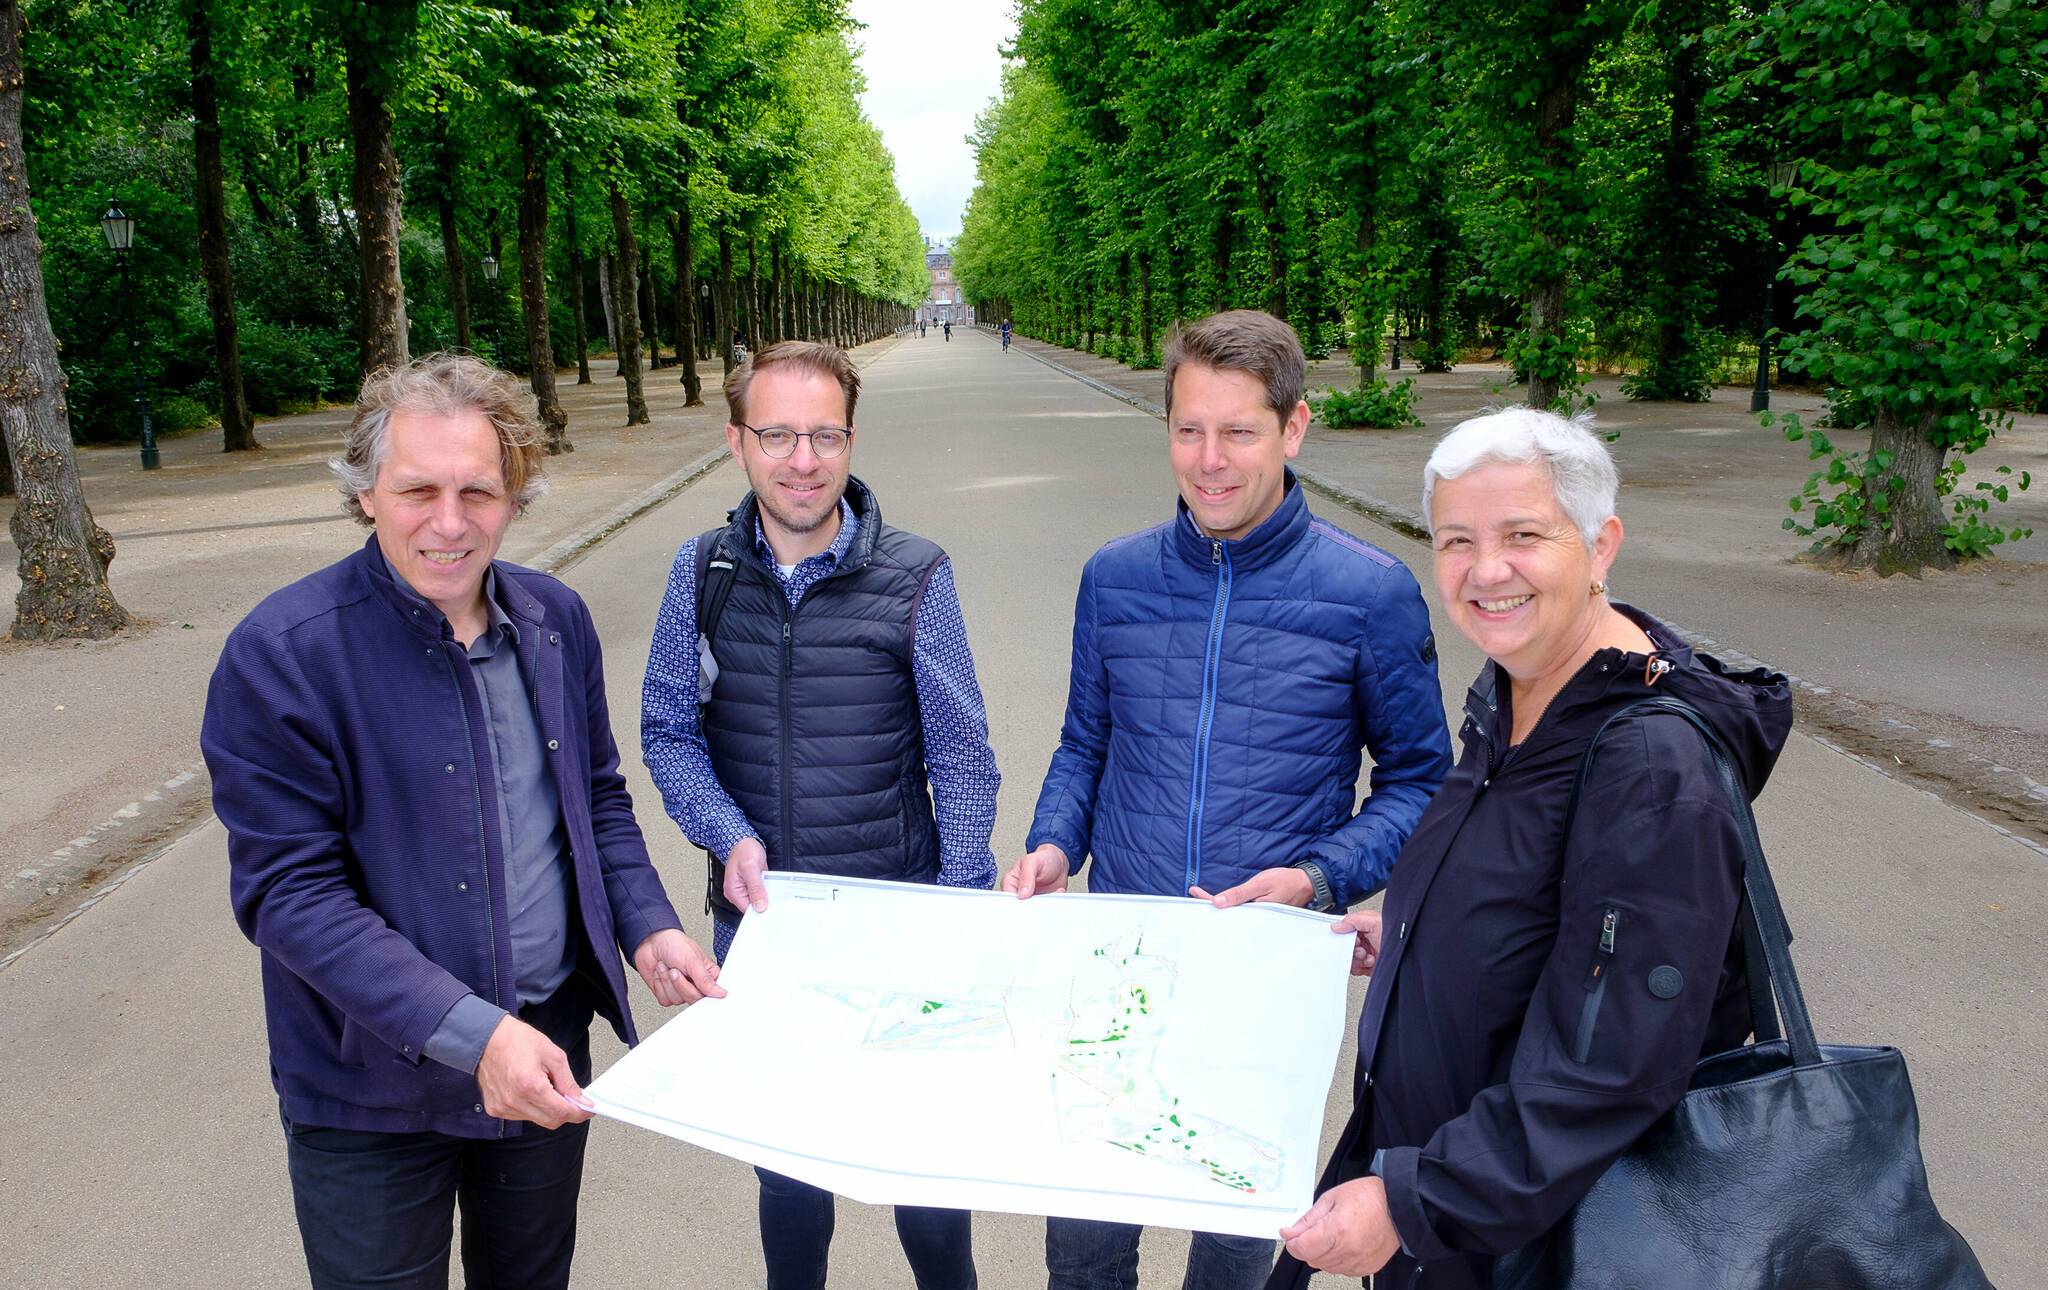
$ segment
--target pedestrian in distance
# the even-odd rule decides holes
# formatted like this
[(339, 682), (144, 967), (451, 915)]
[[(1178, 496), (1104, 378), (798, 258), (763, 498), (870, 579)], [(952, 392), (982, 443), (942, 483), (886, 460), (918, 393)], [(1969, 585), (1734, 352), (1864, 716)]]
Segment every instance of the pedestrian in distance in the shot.
[[(1164, 359), (1170, 464), (1181, 494), (1172, 520), (1111, 542), (1087, 561), (1077, 594), (1067, 710), (1022, 856), (1004, 880), (1018, 898), (1062, 891), (1091, 856), (1090, 891), (1201, 897), (1223, 906), (1266, 900), (1331, 911), (1375, 893), (1450, 762), (1428, 615), (1415, 580), (1395, 558), (1312, 516), (1290, 468), (1308, 424), (1303, 350), (1288, 324), (1263, 312), (1237, 311), (1207, 317), (1171, 337)], [(1045, 1237), (1051, 1290), (1135, 1285), (1140, 1227), (1052, 1217)], [(1197, 1232), (1191, 1240), (1186, 1287), (1225, 1290), (1264, 1284), (1276, 1250), (1274, 1240)], [(1372, 756), (1371, 794), (1356, 804), (1361, 747)]]
[(470, 356), (437, 355), (374, 374), (364, 384), (335, 470), (350, 514), (375, 531), (358, 552), (269, 596), (229, 635), (209, 689), (200, 741), (228, 842), (233, 913), (261, 955), (272, 1081), (278, 1093), (294, 1204), (313, 1286), (446, 1285), (454, 1205), (462, 1205), (462, 1263), (469, 1284), (568, 1285), (590, 1102), (589, 1023), (600, 1014), (625, 1043), (634, 1043), (622, 952), (664, 1006), (722, 994), (712, 959), (684, 933), (644, 848), (610, 732), (598, 636), (582, 600), (551, 576), (493, 559), (511, 522), (545, 489), (540, 442), (523, 384)]
[(1467, 421), (1442, 439), (1424, 468), (1423, 503), (1434, 543), (1434, 584), (1445, 615), (1488, 659), (1465, 701), (1462, 755), (1400, 854), (1381, 911), (1352, 913), (1335, 930), (1358, 933), (1352, 970), (1372, 977), (1358, 1027), (1357, 1103), (1311, 1209), (1288, 1229), (1274, 1290), (1300, 1290), (1313, 1268), (1374, 1279), (1383, 1290), (1476, 1290), (1494, 1284), (1495, 1256), (1541, 1238), (1684, 1093), (1699, 1058), (1740, 1045), (1753, 1027), (1737, 913), (1745, 873), (1742, 830), (1707, 742), (1683, 715), (1630, 709), (1647, 699), (1679, 700), (1701, 714), (1728, 750), (1744, 796), (1761, 792), (1790, 730), (1787, 679), (1762, 669), (1734, 673), (1646, 613), (1609, 599), (1608, 576), (1622, 545), (1615, 469), (1603, 444), (1583, 425), (1543, 411), (1515, 408)]
[(1002, 350), (1006, 353), (1010, 347), (1012, 336), (1012, 322), (1006, 319), (1000, 325), (999, 330)]
[(943, 337), (945, 341), (949, 343), (950, 339), (952, 324), (950, 319), (942, 320)]
[[(655, 627), (643, 692), (642, 753), (669, 813), (688, 839), (707, 850), (715, 953), (722, 963), (747, 911), (770, 917), (764, 872), (778, 870), (989, 889), (997, 872), (990, 844), (999, 780), (950, 561), (936, 544), (885, 524), (873, 490), (850, 474), (859, 374), (843, 349), (808, 341), (767, 345), (726, 379), (727, 439), (751, 486), (724, 525), (684, 543), (673, 565)], [(770, 1290), (822, 1287), (835, 1218), (832, 1193), (759, 1169), (761, 1238)], [(968, 1211), (898, 1206), (895, 1225), (921, 1290), (959, 1290), (975, 1286)]]

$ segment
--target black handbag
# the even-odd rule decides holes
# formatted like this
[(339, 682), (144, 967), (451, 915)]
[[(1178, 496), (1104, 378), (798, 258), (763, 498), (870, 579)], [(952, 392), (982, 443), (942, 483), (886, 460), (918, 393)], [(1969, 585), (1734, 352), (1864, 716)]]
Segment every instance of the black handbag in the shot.
[[(1917, 1110), (1903, 1055), (1896, 1048), (1820, 1045), (1791, 960), (1786, 922), (1745, 795), (1721, 741), (1702, 715), (1676, 698), (1661, 696), (1632, 705), (1625, 713), (1666, 712), (1689, 721), (1707, 741), (1744, 845), (1744, 937), (1757, 1042), (1703, 1059), (1680, 1102), (1615, 1163), (1550, 1233), (1496, 1262), (1494, 1290), (1989, 1290), (1990, 1284), (1968, 1244), (1935, 1210), (1920, 1153)], [(1591, 760), (1590, 745), (1578, 779), (1582, 786)]]

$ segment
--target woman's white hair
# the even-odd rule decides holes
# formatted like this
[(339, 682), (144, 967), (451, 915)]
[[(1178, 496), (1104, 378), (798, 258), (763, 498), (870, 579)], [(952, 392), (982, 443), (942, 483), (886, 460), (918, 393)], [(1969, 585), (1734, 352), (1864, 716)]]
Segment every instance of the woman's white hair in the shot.
[(1592, 546), (1603, 522), (1614, 514), (1619, 484), (1617, 470), (1604, 444), (1591, 430), (1591, 415), (1566, 418), (1553, 412), (1515, 406), (1463, 421), (1440, 440), (1425, 465), (1423, 480), (1423, 514), (1434, 535), (1433, 494), (1438, 481), (1456, 478), (1478, 466), (1490, 463), (1536, 463), (1548, 472), (1559, 507), (1574, 524), (1588, 547)]

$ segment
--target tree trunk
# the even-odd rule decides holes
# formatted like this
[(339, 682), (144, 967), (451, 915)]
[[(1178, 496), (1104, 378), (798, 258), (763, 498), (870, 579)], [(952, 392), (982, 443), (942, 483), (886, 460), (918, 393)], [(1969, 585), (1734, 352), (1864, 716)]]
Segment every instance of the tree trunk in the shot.
[(1210, 312), (1221, 312), (1229, 307), (1232, 270), (1234, 230), (1232, 216), (1227, 208), (1219, 211), (1212, 244), (1212, 269), (1214, 277), (1212, 287)]
[(436, 197), (455, 335), (455, 345), (460, 350), (468, 351), (471, 347), (471, 325), (466, 276), (466, 261), (460, 241), (456, 218), (456, 205), (452, 189), (452, 176), (444, 175), (443, 184)]
[(758, 237), (750, 232), (748, 239), (747, 341), (749, 353), (758, 353), (762, 344), (760, 259), (758, 247)]
[(733, 262), (730, 229), (721, 222), (718, 235), (719, 261), (719, 279), (714, 289), (717, 306), (716, 337), (721, 356), (724, 373), (729, 374), (736, 364), (732, 343), (737, 331), (734, 312), (736, 289), (733, 273)]
[(585, 312), (585, 276), (575, 215), (573, 177), (569, 165), (565, 160), (563, 167), (564, 210), (570, 287), (568, 293), (574, 336), (579, 385), (592, 383), (588, 360), (588, 342)]
[(1704, 176), (1699, 160), (1701, 106), (1709, 85), (1702, 69), (1705, 15), (1697, 5), (1666, 5), (1659, 15), (1665, 46), (1671, 50), (1667, 63), (1670, 123), (1658, 195), (1662, 215), (1655, 225), (1649, 301), (1659, 321), (1655, 352), (1641, 382), (1630, 391), (1636, 397), (1701, 401), (1710, 393), (1702, 365), (1694, 360), (1705, 268), (1703, 254)]
[(1130, 354), (1129, 343), (1131, 306), (1130, 257), (1128, 251), (1119, 255), (1117, 270), (1117, 314), (1116, 325), (1118, 354), (1120, 361), (1129, 361)]
[(557, 396), (555, 359), (552, 348), (547, 293), (547, 227), (548, 217), (547, 162), (531, 129), (521, 129), (522, 177), (518, 210), (518, 234), (521, 298), (530, 383), (535, 396), (545, 449), (551, 456), (574, 450), (566, 432), (567, 418)]
[(785, 306), (785, 293), (786, 287), (784, 257), (781, 241), (778, 237), (771, 245), (771, 288), (774, 298), (774, 306), (772, 316), (772, 335), (776, 341), (788, 340), (787, 314)]
[(640, 268), (640, 314), (643, 336), (647, 346), (647, 365), (649, 371), (658, 371), (661, 366), (659, 336), (658, 298), (655, 291), (651, 248), (649, 216), (643, 206), (642, 218)]
[(1155, 355), (1154, 342), (1152, 272), (1152, 257), (1150, 252), (1141, 252), (1139, 257), (1140, 305), (1139, 326), (1143, 361), (1150, 365)]
[(111, 595), (105, 572), (115, 553), (112, 537), (95, 522), (84, 499), (73, 452), (64, 397), (65, 381), (48, 317), (40, 259), (41, 247), (30, 202), (21, 124), (25, 82), (21, 46), (24, 19), (17, 0), (0, 0), (0, 302), (0, 421), (19, 496), (9, 529), (18, 552), (17, 616), (10, 633), (17, 641), (107, 637), (126, 624), (129, 617)]
[(1261, 169), (1255, 176), (1255, 195), (1265, 226), (1267, 245), (1268, 277), (1266, 311), (1283, 320), (1288, 320), (1287, 269), (1284, 246), (1284, 220), (1279, 208), (1276, 193)]
[(1358, 369), (1358, 387), (1363, 390), (1374, 383), (1381, 331), (1384, 322), (1383, 302), (1374, 288), (1370, 263), (1375, 246), (1376, 226), (1373, 211), (1367, 206), (1358, 210), (1358, 224), (1355, 247), (1361, 286), (1357, 302), (1357, 320), (1351, 342), (1351, 355)]
[(673, 253), (676, 266), (676, 349), (682, 369), (680, 380), (686, 395), (685, 407), (702, 406), (702, 384), (697, 368), (697, 358), (700, 341), (697, 313), (698, 299), (693, 259), (692, 222), (690, 199), (685, 175), (678, 212), (671, 223)]
[(343, 23), (347, 65), (347, 107), (354, 152), (351, 194), (356, 223), (359, 276), (359, 367), (362, 374), (409, 361), (405, 298), (400, 274), (399, 241), (401, 213), (400, 169), (393, 140), (393, 124), (381, 83), (389, 71), (383, 51), (369, 46), (357, 23)]
[[(495, 353), (497, 365), (516, 374), (525, 374), (524, 359), (515, 356), (507, 339), (506, 289), (495, 282), (487, 282), (483, 311)], [(503, 254), (502, 231), (497, 222), (497, 210), (491, 212), (486, 255), (502, 269), (508, 263)], [(515, 227), (515, 249), (517, 241), (517, 231)], [(522, 198), (515, 194), (515, 202)]]
[(1531, 408), (1548, 408), (1558, 400), (1561, 389), (1567, 275), (1565, 267), (1561, 206), (1575, 197), (1570, 133), (1574, 122), (1579, 81), (1591, 49), (1582, 39), (1572, 48), (1585, 48), (1584, 57), (1553, 59), (1545, 70), (1546, 81), (1536, 100), (1536, 171), (1531, 209), (1532, 228), (1544, 251), (1538, 261), (1544, 266), (1531, 284), (1528, 308), (1529, 337), (1536, 357), (1530, 369), (1526, 401)]
[(637, 251), (630, 220), (630, 210), (624, 194), (615, 181), (611, 184), (610, 195), (618, 261), (617, 271), (613, 276), (614, 305), (618, 322), (621, 369), (627, 383), (627, 426), (647, 424), (650, 418), (644, 394), (639, 330), (636, 312)]
[(1170, 329), (1178, 329), (1185, 315), (1185, 269), (1178, 243), (1169, 237), (1165, 249), (1170, 315)]
[[(1937, 484), (1946, 451), (1931, 440), (1930, 431), (1947, 409), (1929, 405), (1911, 422), (1882, 407), (1872, 421), (1870, 452), (1891, 454), (1890, 469), (1865, 480), (1865, 528), (1843, 563), (1849, 569), (1873, 569), (1884, 577), (1901, 572), (1917, 574), (1926, 568), (1951, 569), (1956, 562), (1942, 539), (1943, 514)], [(1876, 509), (1874, 501), (1887, 492), (1894, 477), (1902, 484), (1883, 512)]]
[(318, 253), (322, 248), (325, 238), (321, 223), (319, 205), (312, 165), (312, 147), (306, 123), (316, 118), (311, 104), (318, 90), (314, 66), (309, 62), (295, 65), (293, 71), (294, 95), (299, 112), (299, 127), (295, 130), (294, 151), (296, 190), (294, 194), (294, 217), (301, 239), (309, 250)]
[(0, 435), (0, 497), (10, 497), (16, 494), (15, 476), (13, 468), (12, 454), (7, 445), (7, 441), (5, 435)]
[(445, 107), (445, 92), (437, 90), (433, 134), (436, 178), (433, 187), (443, 250), (450, 305), (455, 334), (455, 348), (468, 352), (472, 345), (465, 257), (459, 235), (454, 162), (448, 136), (449, 113)]
[(208, 0), (193, 0), (187, 15), (195, 134), (195, 201), (202, 269), (210, 312), (220, 393), (224, 452), (259, 448), (242, 381), (232, 268), (228, 251), (220, 122)]

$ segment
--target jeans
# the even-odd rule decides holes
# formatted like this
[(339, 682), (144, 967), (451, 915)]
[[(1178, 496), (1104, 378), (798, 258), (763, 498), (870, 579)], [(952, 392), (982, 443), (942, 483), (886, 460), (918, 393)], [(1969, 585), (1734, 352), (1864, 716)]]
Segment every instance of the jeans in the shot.
[[(462, 1213), (462, 1267), (468, 1288), (567, 1287), (575, 1243), (576, 1213), (588, 1124), (573, 1124), (549, 1132), (528, 1124), (516, 1135), (495, 1139), (468, 1139), (433, 1132), (393, 1133), (309, 1126), (283, 1119), (293, 1197), (312, 1285), (317, 1290), (448, 1287), (454, 1208), (459, 1200)], [(578, 1084), (588, 1084), (591, 1073), (588, 1031), (593, 1010), (587, 990), (574, 975), (550, 1000), (521, 1010), (521, 1016), (564, 1048)]]
[[(1047, 1221), (1046, 1252), (1049, 1290), (1136, 1290), (1141, 1226), (1055, 1217)], [(1182, 1290), (1257, 1290), (1264, 1285), (1272, 1266), (1277, 1244), (1273, 1239), (1193, 1232)]]
[[(760, 1182), (759, 1216), (768, 1290), (822, 1290), (826, 1283), (827, 1258), (834, 1227), (834, 1194), (764, 1169), (756, 1169)], [(971, 1249), (971, 1213), (965, 1210), (896, 1206), (895, 1223), (918, 1290), (974, 1290), (977, 1284)]]

